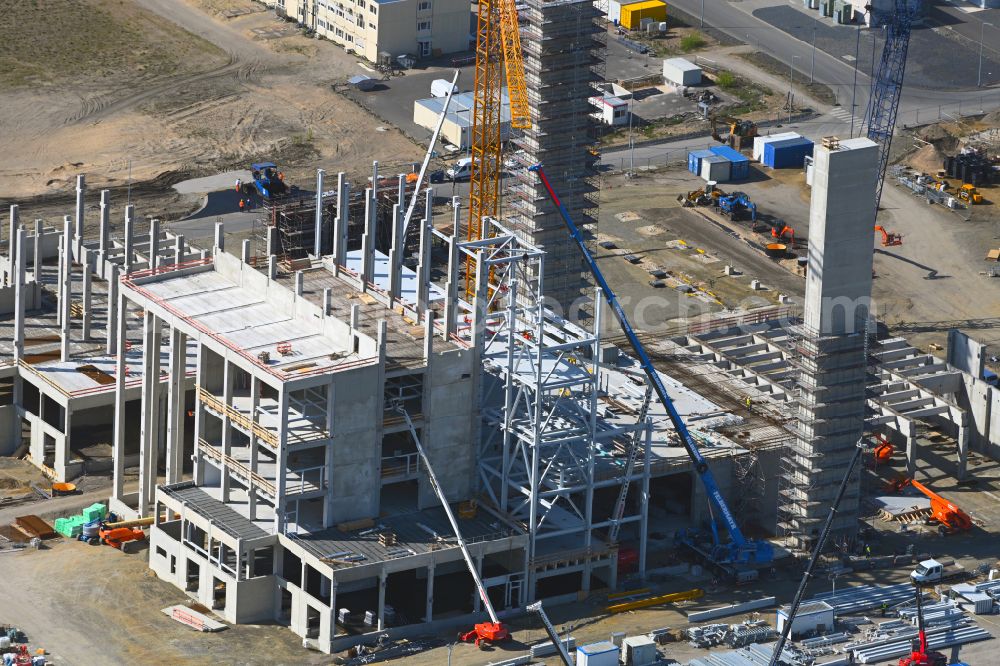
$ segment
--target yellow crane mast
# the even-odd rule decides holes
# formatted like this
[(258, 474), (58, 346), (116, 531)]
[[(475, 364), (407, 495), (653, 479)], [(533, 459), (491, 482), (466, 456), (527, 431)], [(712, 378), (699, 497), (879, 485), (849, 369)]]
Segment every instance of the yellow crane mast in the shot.
[[(479, 4), (476, 39), (476, 62), (471, 141), (471, 163), (468, 240), (482, 239), (482, 219), (487, 216), (495, 217), (499, 215), (500, 179), (502, 168), (501, 119), (503, 80), (505, 75), (510, 106), (511, 129), (530, 129), (530, 116), (515, 0), (481, 0)], [(475, 271), (474, 262), (466, 261), (466, 294), (471, 295)]]

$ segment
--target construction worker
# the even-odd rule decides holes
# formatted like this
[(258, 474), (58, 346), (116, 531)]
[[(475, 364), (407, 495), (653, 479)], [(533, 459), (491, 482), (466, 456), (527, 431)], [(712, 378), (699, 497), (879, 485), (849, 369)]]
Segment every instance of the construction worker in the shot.
[(747, 411), (752, 413), (752, 401), (751, 397), (747, 394), (744, 401)]
[(865, 544), (865, 553), (866, 559), (870, 559), (871, 557), (871, 548), (869, 544)]
[(237, 178), (235, 184), (235, 188), (236, 192), (240, 193), (242, 186), (242, 182), (240, 178)]
[(245, 210), (245, 200), (241, 198), (239, 202), (239, 206), (240, 212), (244, 212)]
[(881, 605), (881, 614), (882, 618), (887, 616), (888, 607), (888, 603), (884, 601), (883, 601)]
[(284, 175), (282, 171), (279, 171), (278, 174), (278, 180), (283, 182), (284, 178)]

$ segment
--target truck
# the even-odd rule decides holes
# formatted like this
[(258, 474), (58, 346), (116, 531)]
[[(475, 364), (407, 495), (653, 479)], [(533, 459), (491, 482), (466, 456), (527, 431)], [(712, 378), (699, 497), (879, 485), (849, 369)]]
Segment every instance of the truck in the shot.
[(911, 580), (918, 586), (925, 586), (965, 577), (969, 574), (965, 569), (953, 562), (949, 564), (943, 563), (934, 559), (922, 560), (910, 575)]

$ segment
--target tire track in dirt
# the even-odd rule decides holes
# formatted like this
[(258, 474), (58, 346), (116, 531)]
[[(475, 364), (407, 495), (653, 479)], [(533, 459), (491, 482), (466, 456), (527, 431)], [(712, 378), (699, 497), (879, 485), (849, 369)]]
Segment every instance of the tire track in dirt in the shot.
[(177, 78), (134, 94), (117, 99), (113, 95), (101, 95), (84, 99), (82, 107), (77, 113), (66, 120), (65, 125), (71, 125), (87, 122), (95, 124), (112, 115), (132, 108), (137, 105), (190, 85), (230, 76), (240, 83), (246, 84), (259, 80), (260, 76), (267, 69), (258, 61), (244, 62), (231, 52), (226, 64), (208, 71)]

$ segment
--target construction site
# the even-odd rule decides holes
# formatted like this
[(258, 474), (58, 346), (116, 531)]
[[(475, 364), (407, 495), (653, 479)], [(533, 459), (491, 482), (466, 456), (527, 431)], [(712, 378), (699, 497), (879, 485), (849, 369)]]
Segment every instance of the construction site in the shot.
[[(385, 133), (386, 144), (298, 154), (272, 143), (172, 182), (170, 195), (94, 168), (76, 169), (60, 193), (5, 195), (0, 249), (0, 648), (5, 665), (104, 663), (366, 664), (795, 666), (864, 664), (986, 666), (1000, 627), (1000, 509), (1000, 266), (1000, 94), (987, 87), (976, 112), (914, 125), (902, 121), (907, 48), (927, 8), (905, 0), (873, 4), (864, 21), (882, 31), (856, 118), (793, 104), (790, 81), (785, 126), (711, 104), (699, 66), (678, 57), (663, 62), (662, 87), (703, 104), (698, 134), (671, 144), (662, 165), (635, 159), (636, 146), (600, 147), (606, 129), (593, 101), (626, 94), (608, 73), (610, 45), (655, 43), (663, 2), (617, 5), (620, 16), (652, 16), (625, 28), (591, 0), (480, 0), (473, 15), (468, 156), (449, 154), (440, 136), (462, 68), (428, 64), (447, 86), (428, 142)], [(263, 26), (264, 7), (225, 0), (225, 20)], [(169, 19), (190, 32), (213, 3), (194, 2)], [(293, 60), (266, 59), (286, 78)], [(378, 123), (359, 102), (356, 123)]]

